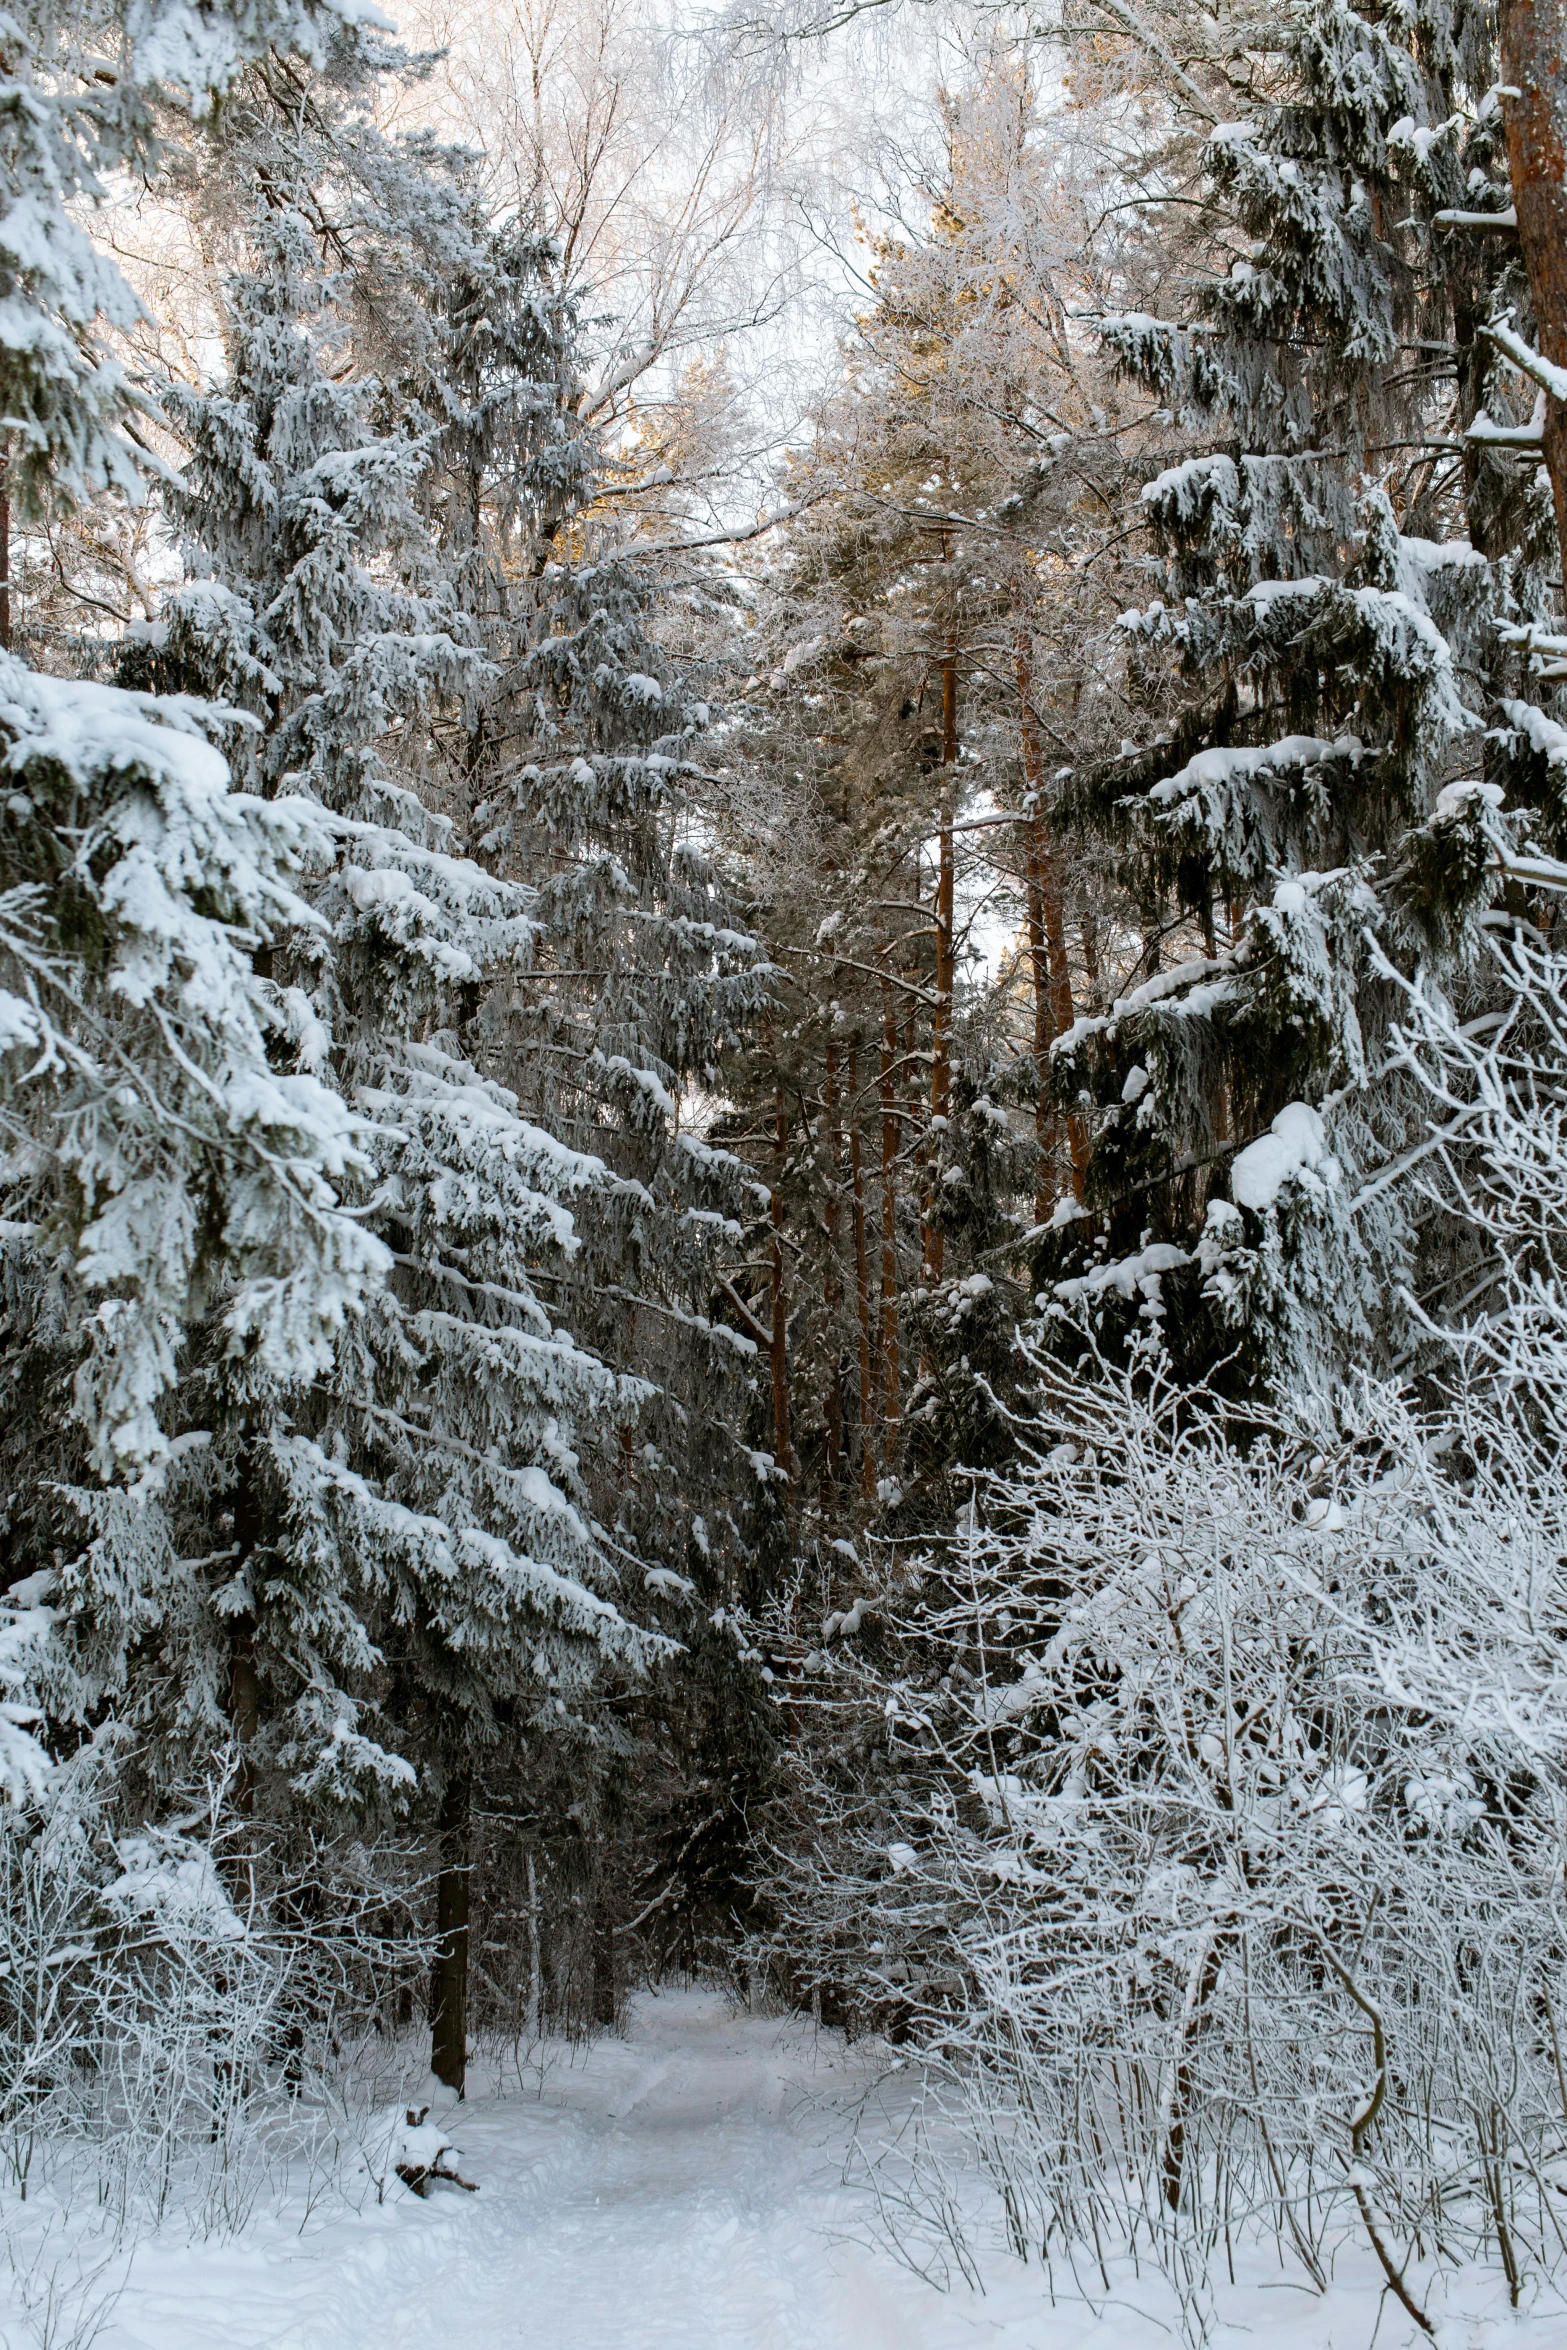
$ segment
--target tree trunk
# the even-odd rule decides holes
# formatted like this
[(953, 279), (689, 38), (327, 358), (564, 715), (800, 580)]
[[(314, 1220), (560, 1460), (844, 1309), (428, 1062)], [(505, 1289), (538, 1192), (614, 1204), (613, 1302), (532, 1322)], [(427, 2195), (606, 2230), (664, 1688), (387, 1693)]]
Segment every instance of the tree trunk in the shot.
[(230, 1719), (235, 1739), (242, 1752), (251, 1746), (259, 1732), (261, 1712), (261, 1691), (255, 1656), (255, 1621), (248, 1613), (232, 1620), (230, 1635), (230, 1678), (229, 1705)]
[(840, 1379), (839, 1318), (842, 1301), (841, 1254), (841, 1183), (842, 1155), (838, 1124), (837, 1049), (830, 1041), (826, 1048), (823, 1102), (824, 1154), (830, 1172), (824, 1214), (827, 1243), (824, 1295), (829, 1334), (826, 1409), (828, 1476), (836, 1486), (842, 1478), (844, 1449), (842, 1397)]
[(859, 1063), (857, 1043), (850, 1046), (849, 1057), (850, 1122), (849, 1133), (857, 1315), (859, 1344), (859, 1383), (862, 1492), (867, 1500), (874, 1497), (876, 1461), (872, 1435), (873, 1417), (873, 1377), (862, 1140), (859, 1122)]
[(526, 1857), (526, 1877), (528, 1892), (529, 1959), (529, 1982), (527, 2020), (530, 2044), (537, 2044), (542, 2033), (543, 1988), (540, 1908), (534, 1855), (530, 1849)]
[(770, 1197), (771, 1243), (771, 1375), (776, 1459), (779, 1467), (792, 1479), (795, 1467), (791, 1447), (787, 1352), (787, 1300), (785, 1278), (782, 1184), (786, 1152), (787, 1128), (783, 1089), (780, 1084), (775, 1090), (775, 1178)]
[[(1024, 832), (1034, 1010), (1036, 1077), (1036, 1135), (1040, 1137), (1043, 1169), (1045, 1140), (1054, 1125), (1055, 1107), (1050, 1081), (1049, 1046), (1072, 1025), (1074, 1014), (1059, 870), (1043, 809), (1043, 760), (1038, 723), (1032, 704), (1032, 673), (1026, 625), (1019, 619), (1015, 641), (1015, 670), (1020, 712), (1021, 754), (1030, 820)], [(1066, 1120), (1074, 1197), (1082, 1199), (1088, 1156), (1088, 1131), (1081, 1116), (1072, 1112)], [(1043, 1222), (1055, 1203), (1043, 1200), (1043, 1180), (1036, 1196), (1036, 1222)]]
[(950, 1105), (951, 1083), (950, 1043), (953, 1007), (955, 959), (954, 948), (955, 890), (953, 819), (955, 772), (958, 757), (956, 652), (950, 644), (942, 666), (942, 746), (938, 876), (936, 910), (936, 985), (932, 1029), (932, 1055), (930, 1085), (930, 1144), (923, 1253), (926, 1280), (933, 1284), (941, 1280), (944, 1266), (944, 1235), (937, 1219), (940, 1186), (938, 1170)]
[(437, 1879), (437, 1953), (433, 1964), (431, 1992), (432, 2072), (460, 2097), (465, 2094), (471, 1857), (471, 1781), (466, 1771), (457, 1768), (448, 1779), (442, 1797), (439, 1818), (439, 1871)]
[(1056, 1111), (1048, 1079), (1050, 1045), (1053, 1033), (1048, 987), (1043, 903), (1032, 860), (1030, 856), (1026, 892), (1030, 963), (1033, 980), (1033, 1050), (1036, 1070), (1034, 1118), (1037, 1158), (1034, 1217), (1036, 1226), (1045, 1223), (1053, 1210)]
[[(229, 1680), (228, 1712), (237, 1758), (233, 1787), (235, 1807), (248, 1814), (254, 1801), (253, 1749), (262, 1722), (262, 1687), (256, 1659), (256, 1618), (249, 1609), (228, 1619)], [(236, 1578), (250, 1570), (254, 1589), (254, 1564), (264, 1531), (260, 1495), (257, 1484), (253, 1441), (247, 1432), (240, 1440), (233, 1504), (234, 1572)]]
[[(1501, 82), (1515, 94), (1502, 100), (1510, 174), (1520, 242), (1534, 309), (1536, 340), (1541, 354), (1557, 367), (1567, 368), (1567, 8), (1562, 0), (1501, 0), (1499, 19)], [(1544, 457), (1552, 487), (1562, 563), (1567, 574), (1567, 402), (1550, 393), (1546, 401)]]
[[(1088, 991), (1090, 1011), (1099, 1012), (1104, 1008), (1101, 986), (1101, 970), (1098, 947), (1098, 923), (1091, 908), (1079, 900), (1079, 932)], [(1232, 914), (1232, 945), (1239, 934)]]
[(881, 1125), (881, 1330), (883, 1357), (882, 1424), (886, 1435), (884, 1462), (889, 1469), (894, 1459), (900, 1412), (901, 1373), (899, 1355), (897, 1301), (896, 1162), (898, 1146), (898, 1124), (895, 1080), (899, 1044), (892, 984), (883, 977), (883, 1030), (879, 1070)]
[(11, 536), (10, 457), (8, 444), (0, 455), (0, 649), (9, 652), (12, 648)]
[(618, 1956), (615, 1924), (601, 1894), (600, 1905), (595, 1915), (593, 1934), (593, 2020), (600, 2028), (611, 2029), (616, 2025), (618, 2010)]

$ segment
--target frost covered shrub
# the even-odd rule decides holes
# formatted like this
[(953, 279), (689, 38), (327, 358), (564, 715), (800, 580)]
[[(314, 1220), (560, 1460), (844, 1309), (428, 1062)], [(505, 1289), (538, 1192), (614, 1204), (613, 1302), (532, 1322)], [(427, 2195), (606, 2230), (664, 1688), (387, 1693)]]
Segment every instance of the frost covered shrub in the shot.
[(1012, 1470), (980, 1478), (951, 1544), (926, 1559), (896, 1662), (919, 1670), (877, 1690), (887, 1729), (882, 1801), (857, 1820), (839, 1806), (870, 1902), (859, 1945), (960, 2097), (996, 2172), (1017, 2240), (1051, 2247), (1146, 2241), (1201, 2254), (1234, 2230), (1265, 2224), (1319, 2280), (1344, 2220), (1369, 2237), (1393, 2290), (1423, 2322), (1423, 2263), (1482, 2251), (1500, 2260), (1516, 2298), (1529, 2265), (1558, 2262), (1567, 2092), (1561, 2037), (1567, 1940), (1561, 1872), (1567, 1696), (1561, 1647), (1567, 1555), (1560, 1463), (1567, 1422), (1566, 960), (1531, 925), (1496, 921), (1485, 937), (1483, 1013), (1463, 1019), (1431, 984), (1406, 983), (1393, 1040), (1424, 1129), (1399, 1170), (1416, 1214), (1444, 1218), (1463, 1283), (1403, 1304), (1428, 1380), (1422, 1398), (1369, 1382), (1316, 1405), (1237, 1417), (1205, 1391), (1181, 1392), (1151, 1355), (1114, 1366), (1089, 1349), (1072, 1372), (1030, 1347), (1039, 1400)]
[[(1210, 1396), (1180, 1392), (1145, 1362), (1069, 1376), (1036, 1352), (1039, 1403), (1012, 1469), (979, 1478), (954, 1539), (923, 1559), (916, 1599), (883, 1604), (901, 1634), (888, 1670), (859, 1678), (861, 1720), (882, 1721), (868, 1786), (830, 1798), (811, 1861), (797, 1863), (788, 1906), (815, 1923), (817, 1964), (918, 2043), (996, 2177), (1016, 2246), (1053, 2256), (1144, 2248), (1178, 2267), (1264, 2229), (1320, 2283), (1345, 2228), (1370, 2239), (1395, 2294), (1419, 2311), (1427, 2260), (1494, 2253), (1513, 2283), (1565, 2250), (1557, 2212), (1567, 2137), (1559, 2043), (1564, 2000), (1560, 1671), (1554, 1660), (1567, 1529), (1526, 1442), (1484, 1444), (1482, 1396), (1438, 1433), (1394, 1390), (1368, 1388), (1345, 1402), (1337, 1429), (1288, 1415), (1236, 1424)], [(1459, 1688), (1483, 1655), (1494, 1703), (1464, 1703)], [(811, 1657), (822, 1693), (844, 1681)]]
[(272, 2160), (296, 2155), (330, 2132), (333, 2100), (325, 2084), (336, 2041), (429, 1953), (410, 1930), (409, 1904), (361, 1848), (282, 1847), (233, 1810), (233, 1780), (219, 1777), (177, 1821), (127, 1832), (116, 1794), (121, 1739), (109, 1732), (54, 1768), (26, 1804), (0, 1804), (0, 2189), (26, 2200), (30, 2192), (93, 2175), (98, 2204), (118, 2223), (180, 2203), (205, 2228), (234, 2225), (247, 2216)]
[(1560, 1788), (1551, 1775), (1520, 1776), (1506, 1743), (1402, 1704), (1396, 1649), (1468, 1650), (1470, 1590), (1445, 1572), (1484, 1553), (1507, 1562), (1494, 1587), (1516, 1597), (1517, 1492), (1451, 1489), (1424, 1430), (1394, 1395), (1369, 1395), (1334, 1446), (1284, 1422), (1237, 1438), (1203, 1403), (1109, 1374), (1082, 1395), (1056, 1389), (1020, 1472), (978, 1494), (931, 1628), (964, 1645), (972, 1674), (943, 1737), (986, 1810), (983, 1827), (932, 1817), (944, 1871), (985, 1890), (961, 1938), (980, 2008), (947, 2047), (976, 2090), (1022, 2132), (1001, 2168), (1044, 2240), (1111, 2218), (1133, 2230), (1172, 2215), (1204, 2235), (1265, 2211), (1313, 2270), (1347, 2197), (1396, 2278), (1412, 2253), (1494, 2242), (1508, 2264), (1557, 2249), (1543, 2179), (1564, 2125), (1551, 2022), (1560, 1961)]

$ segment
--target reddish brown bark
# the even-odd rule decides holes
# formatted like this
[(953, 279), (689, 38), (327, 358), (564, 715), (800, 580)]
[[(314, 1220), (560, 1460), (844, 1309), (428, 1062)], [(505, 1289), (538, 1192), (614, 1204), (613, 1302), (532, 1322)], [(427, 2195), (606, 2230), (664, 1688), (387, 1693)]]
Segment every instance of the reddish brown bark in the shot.
[(776, 1458), (779, 1467), (792, 1479), (794, 1466), (791, 1442), (787, 1352), (787, 1303), (784, 1250), (784, 1218), (782, 1188), (787, 1142), (787, 1122), (782, 1086), (775, 1090), (775, 1172), (770, 1201), (771, 1240), (771, 1372)]
[(1051, 1170), (1055, 1146), (1056, 1113), (1046, 1077), (1053, 1030), (1047, 978), (1047, 951), (1042, 898), (1031, 860), (1026, 892), (1030, 963), (1033, 980), (1033, 1052), (1036, 1071), (1034, 1117), (1037, 1157), (1034, 1217), (1036, 1224), (1044, 1222), (1051, 1212)]
[[(1053, 1131), (1056, 1114), (1049, 1079), (1049, 1046), (1072, 1025), (1074, 1014), (1058, 858), (1043, 812), (1043, 762), (1038, 723), (1032, 704), (1032, 676), (1026, 627), (1020, 622), (1016, 636), (1015, 668), (1020, 714), (1022, 766), (1033, 814), (1025, 832), (1026, 879), (1034, 1001), (1034, 1034), (1036, 1069), (1036, 1134), (1040, 1140), (1041, 1166), (1035, 1219), (1042, 1222), (1053, 1204), (1045, 1198), (1048, 1165), (1047, 1138)], [(1066, 1123), (1074, 1196), (1082, 1197), (1088, 1154), (1088, 1134), (1082, 1117), (1069, 1113)]]
[(941, 1139), (950, 1110), (951, 1086), (950, 1048), (954, 987), (955, 868), (953, 827), (955, 774), (958, 756), (956, 650), (950, 645), (942, 667), (942, 742), (938, 882), (935, 914), (936, 984), (932, 1026), (932, 1053), (930, 1087), (930, 1150), (923, 1237), (925, 1276), (933, 1284), (941, 1280), (944, 1266), (944, 1235), (936, 1218)]
[(11, 507), (9, 481), (10, 458), (8, 449), (0, 454), (0, 649), (10, 652), (12, 645), (11, 536)]
[[(1567, 7), (1562, 0), (1501, 0), (1499, 19), (1501, 81), (1516, 94), (1503, 99), (1508, 158), (1520, 242), (1534, 307), (1536, 346), (1557, 367), (1567, 367)], [(1543, 454), (1552, 486), (1562, 561), (1567, 573), (1567, 402), (1547, 395)]]
[(851, 1113), (849, 1131), (856, 1297), (859, 1344), (859, 1376), (862, 1490), (868, 1500), (874, 1496), (876, 1473), (875, 1449), (873, 1442), (873, 1376), (862, 1142), (858, 1116), (859, 1096), (859, 1062), (857, 1045), (851, 1045), (848, 1064)]
[(828, 1326), (828, 1383), (826, 1399), (827, 1465), (829, 1478), (836, 1484), (842, 1475), (844, 1453), (842, 1399), (840, 1387), (839, 1314), (842, 1302), (841, 1255), (841, 1190), (842, 1156), (838, 1124), (837, 1049), (831, 1042), (826, 1047), (823, 1103), (824, 1153), (829, 1171), (824, 1217), (827, 1242), (824, 1295)]
[(888, 979), (882, 981), (884, 1011), (878, 1087), (881, 1113), (881, 1279), (882, 1423), (887, 1434), (886, 1459), (890, 1467), (894, 1449), (894, 1435), (900, 1419), (901, 1374), (898, 1337), (896, 1227), (897, 1202), (896, 1165), (898, 1146), (898, 1114), (895, 1084), (899, 1045), (893, 989)]

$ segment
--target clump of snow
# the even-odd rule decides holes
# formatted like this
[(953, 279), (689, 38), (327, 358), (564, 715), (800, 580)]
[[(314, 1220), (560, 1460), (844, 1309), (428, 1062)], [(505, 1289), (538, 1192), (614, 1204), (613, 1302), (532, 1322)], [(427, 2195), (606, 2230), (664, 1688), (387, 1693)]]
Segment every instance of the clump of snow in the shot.
[(1328, 1150), (1320, 1115), (1311, 1105), (1293, 1101), (1276, 1115), (1269, 1133), (1240, 1151), (1231, 1168), (1231, 1195), (1236, 1204), (1262, 1214), (1273, 1207), (1285, 1182), (1306, 1172), (1318, 1175), (1326, 1183), (1338, 1181), (1339, 1165)]
[(113, 1913), (143, 1918), (178, 1940), (237, 1942), (247, 1939), (247, 1928), (236, 1913), (216, 1869), (211, 1849), (170, 1831), (154, 1830), (121, 1839), (115, 1848), (123, 1874), (104, 1889), (103, 1900)]
[(1559, 401), (1567, 401), (1567, 370), (1550, 361), (1521, 338), (1504, 319), (1481, 327), (1480, 332), (1499, 349), (1512, 366)]
[(1438, 822), (1458, 820), (1479, 808), (1500, 809), (1505, 796), (1502, 786), (1476, 779), (1449, 783), (1438, 794), (1433, 817)]
[(1521, 700), (1503, 699), (1500, 706), (1511, 727), (1524, 736), (1533, 751), (1545, 759), (1548, 766), (1567, 768), (1567, 730), (1534, 705)]
[[(18, 1804), (40, 1791), (50, 1770), (49, 1757), (28, 1726), (42, 1720), (41, 1712), (22, 1697), (31, 1658), (53, 1623), (53, 1611), (40, 1605), (5, 1609), (0, 1618), (0, 1704), (0, 1791)], [(44, 1579), (35, 1575), (27, 1580), (35, 1585)], [(19, 1595), (13, 1586), (12, 1599)]]
[(1183, 798), (1201, 788), (1224, 788), (1239, 782), (1279, 776), (1340, 758), (1356, 762), (1364, 749), (1358, 738), (1345, 737), (1332, 741), (1297, 734), (1266, 746), (1216, 747), (1197, 753), (1181, 770), (1155, 784), (1148, 797), (1163, 806)]
[(1187, 1252), (1169, 1242), (1150, 1242), (1133, 1255), (1094, 1268), (1090, 1273), (1057, 1283), (1053, 1295), (1064, 1303), (1096, 1299), (1112, 1289), (1127, 1300), (1139, 1293), (1149, 1302), (1157, 1302), (1159, 1291), (1158, 1277), (1165, 1272), (1176, 1270), (1192, 1262)]

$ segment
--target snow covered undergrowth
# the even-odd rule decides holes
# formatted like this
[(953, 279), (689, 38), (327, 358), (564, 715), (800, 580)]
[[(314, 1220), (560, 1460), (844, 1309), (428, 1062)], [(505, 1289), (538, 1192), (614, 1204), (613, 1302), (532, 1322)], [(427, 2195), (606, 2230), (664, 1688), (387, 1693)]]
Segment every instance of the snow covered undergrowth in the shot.
[[(877, 2045), (850, 2046), (800, 2020), (735, 2016), (717, 1993), (678, 1990), (639, 2001), (628, 2039), (607, 2038), (585, 2053), (558, 2048), (526, 2086), (482, 2083), (449, 2123), (478, 2195), (436, 2187), (424, 2202), (393, 2183), (380, 2203), (369, 2184), (254, 2220), (230, 2240), (194, 2241), (173, 2225), (116, 2260), (58, 2224), (28, 2274), (26, 2216), (12, 2202), (4, 2217), (19, 2269), (0, 2292), (0, 2338), (13, 2350), (46, 2341), (59, 2350), (292, 2350), (828, 2350), (1146, 2350), (1181, 2339), (1182, 2316), (1167, 2284), (1123, 2269), (1108, 2293), (1085, 2273), (1076, 2293), (1001, 2250), (981, 2182), (958, 2188), (972, 2219), (983, 2290), (956, 2281), (943, 2293), (914, 2277), (878, 2234), (872, 2197), (843, 2178), (856, 2121), (869, 2144), (897, 2130), (899, 2082)], [(1271, 2350), (1368, 2350), (1397, 2350), (1424, 2338), (1380, 2295), (1369, 2257), (1347, 2255), (1327, 2296), (1284, 2286), (1271, 2260), (1214, 2290), (1213, 2335), (1220, 2344), (1267, 2339)], [(1567, 2326), (1559, 2304), (1513, 2316), (1499, 2278), (1451, 2279), (1440, 2335), (1449, 2350), (1552, 2350)]]

